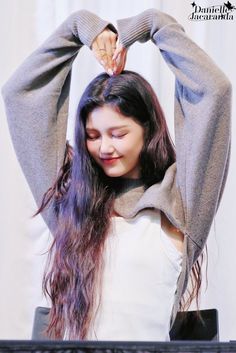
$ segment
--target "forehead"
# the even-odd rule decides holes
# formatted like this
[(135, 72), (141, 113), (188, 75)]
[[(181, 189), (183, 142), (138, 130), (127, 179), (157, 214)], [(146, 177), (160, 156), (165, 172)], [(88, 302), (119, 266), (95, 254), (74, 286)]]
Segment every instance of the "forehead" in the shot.
[(117, 127), (124, 126), (131, 127), (135, 124), (137, 124), (133, 118), (125, 116), (119, 112), (119, 110), (107, 105), (105, 106), (96, 108), (91, 112), (89, 114), (86, 123), (86, 128), (93, 129), (108, 129), (112, 127)]

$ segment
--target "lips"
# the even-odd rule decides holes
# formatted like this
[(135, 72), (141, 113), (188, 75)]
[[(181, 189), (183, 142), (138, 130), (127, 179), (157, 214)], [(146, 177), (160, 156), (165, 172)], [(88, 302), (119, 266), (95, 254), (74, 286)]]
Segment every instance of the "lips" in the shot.
[(114, 164), (120, 159), (122, 158), (120, 157), (116, 157), (114, 158), (101, 158), (102, 163), (106, 165), (110, 165)]

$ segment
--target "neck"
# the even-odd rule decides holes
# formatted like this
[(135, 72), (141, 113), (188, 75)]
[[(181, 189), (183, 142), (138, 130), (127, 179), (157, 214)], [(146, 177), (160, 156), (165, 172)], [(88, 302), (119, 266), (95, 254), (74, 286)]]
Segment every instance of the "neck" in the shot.
[(113, 188), (116, 193), (117, 196), (127, 192), (128, 191), (134, 188), (145, 185), (141, 179), (122, 178), (112, 178), (111, 183), (112, 188)]

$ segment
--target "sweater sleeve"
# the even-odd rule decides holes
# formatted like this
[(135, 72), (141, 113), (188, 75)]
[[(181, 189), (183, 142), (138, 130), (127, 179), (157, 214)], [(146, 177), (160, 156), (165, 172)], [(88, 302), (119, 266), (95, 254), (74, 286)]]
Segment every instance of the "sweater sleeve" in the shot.
[(144, 42), (150, 39), (159, 49), (162, 56), (175, 76), (175, 138), (177, 162), (176, 189), (182, 204), (178, 206), (183, 208), (185, 232), (201, 249), (205, 241), (215, 214), (217, 210), (225, 183), (228, 169), (230, 146), (231, 85), (229, 81), (224, 74), (202, 49), (197, 46), (185, 33), (182, 27), (174, 18), (155, 9), (150, 9), (136, 16), (118, 21), (118, 31), (122, 45), (128, 47), (136, 41)]
[[(87, 10), (81, 10), (74, 13), (64, 22), (59, 27), (41, 46), (26, 59), (4, 86), (2, 92), (5, 103), (6, 113), (10, 132), (15, 150), (19, 161), (38, 207), (41, 203), (43, 195), (53, 183), (63, 162), (65, 149), (71, 71), (73, 62), (80, 49), (84, 44), (90, 47), (94, 38), (110, 24)], [(55, 220), (51, 206), (41, 214), (52, 232)]]

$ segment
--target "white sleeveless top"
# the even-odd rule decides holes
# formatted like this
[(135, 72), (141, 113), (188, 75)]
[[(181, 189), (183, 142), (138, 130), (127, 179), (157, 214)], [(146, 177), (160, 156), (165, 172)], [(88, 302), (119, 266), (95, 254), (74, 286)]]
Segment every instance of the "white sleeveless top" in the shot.
[(165, 341), (169, 339), (170, 318), (178, 279), (181, 269), (182, 255), (176, 248), (170, 239), (162, 230), (160, 213), (156, 210), (144, 210), (134, 218), (129, 220), (119, 217), (113, 217), (111, 230), (105, 244), (104, 265), (101, 300), (97, 310), (94, 322), (90, 329), (87, 339), (92, 340), (157, 341)]

